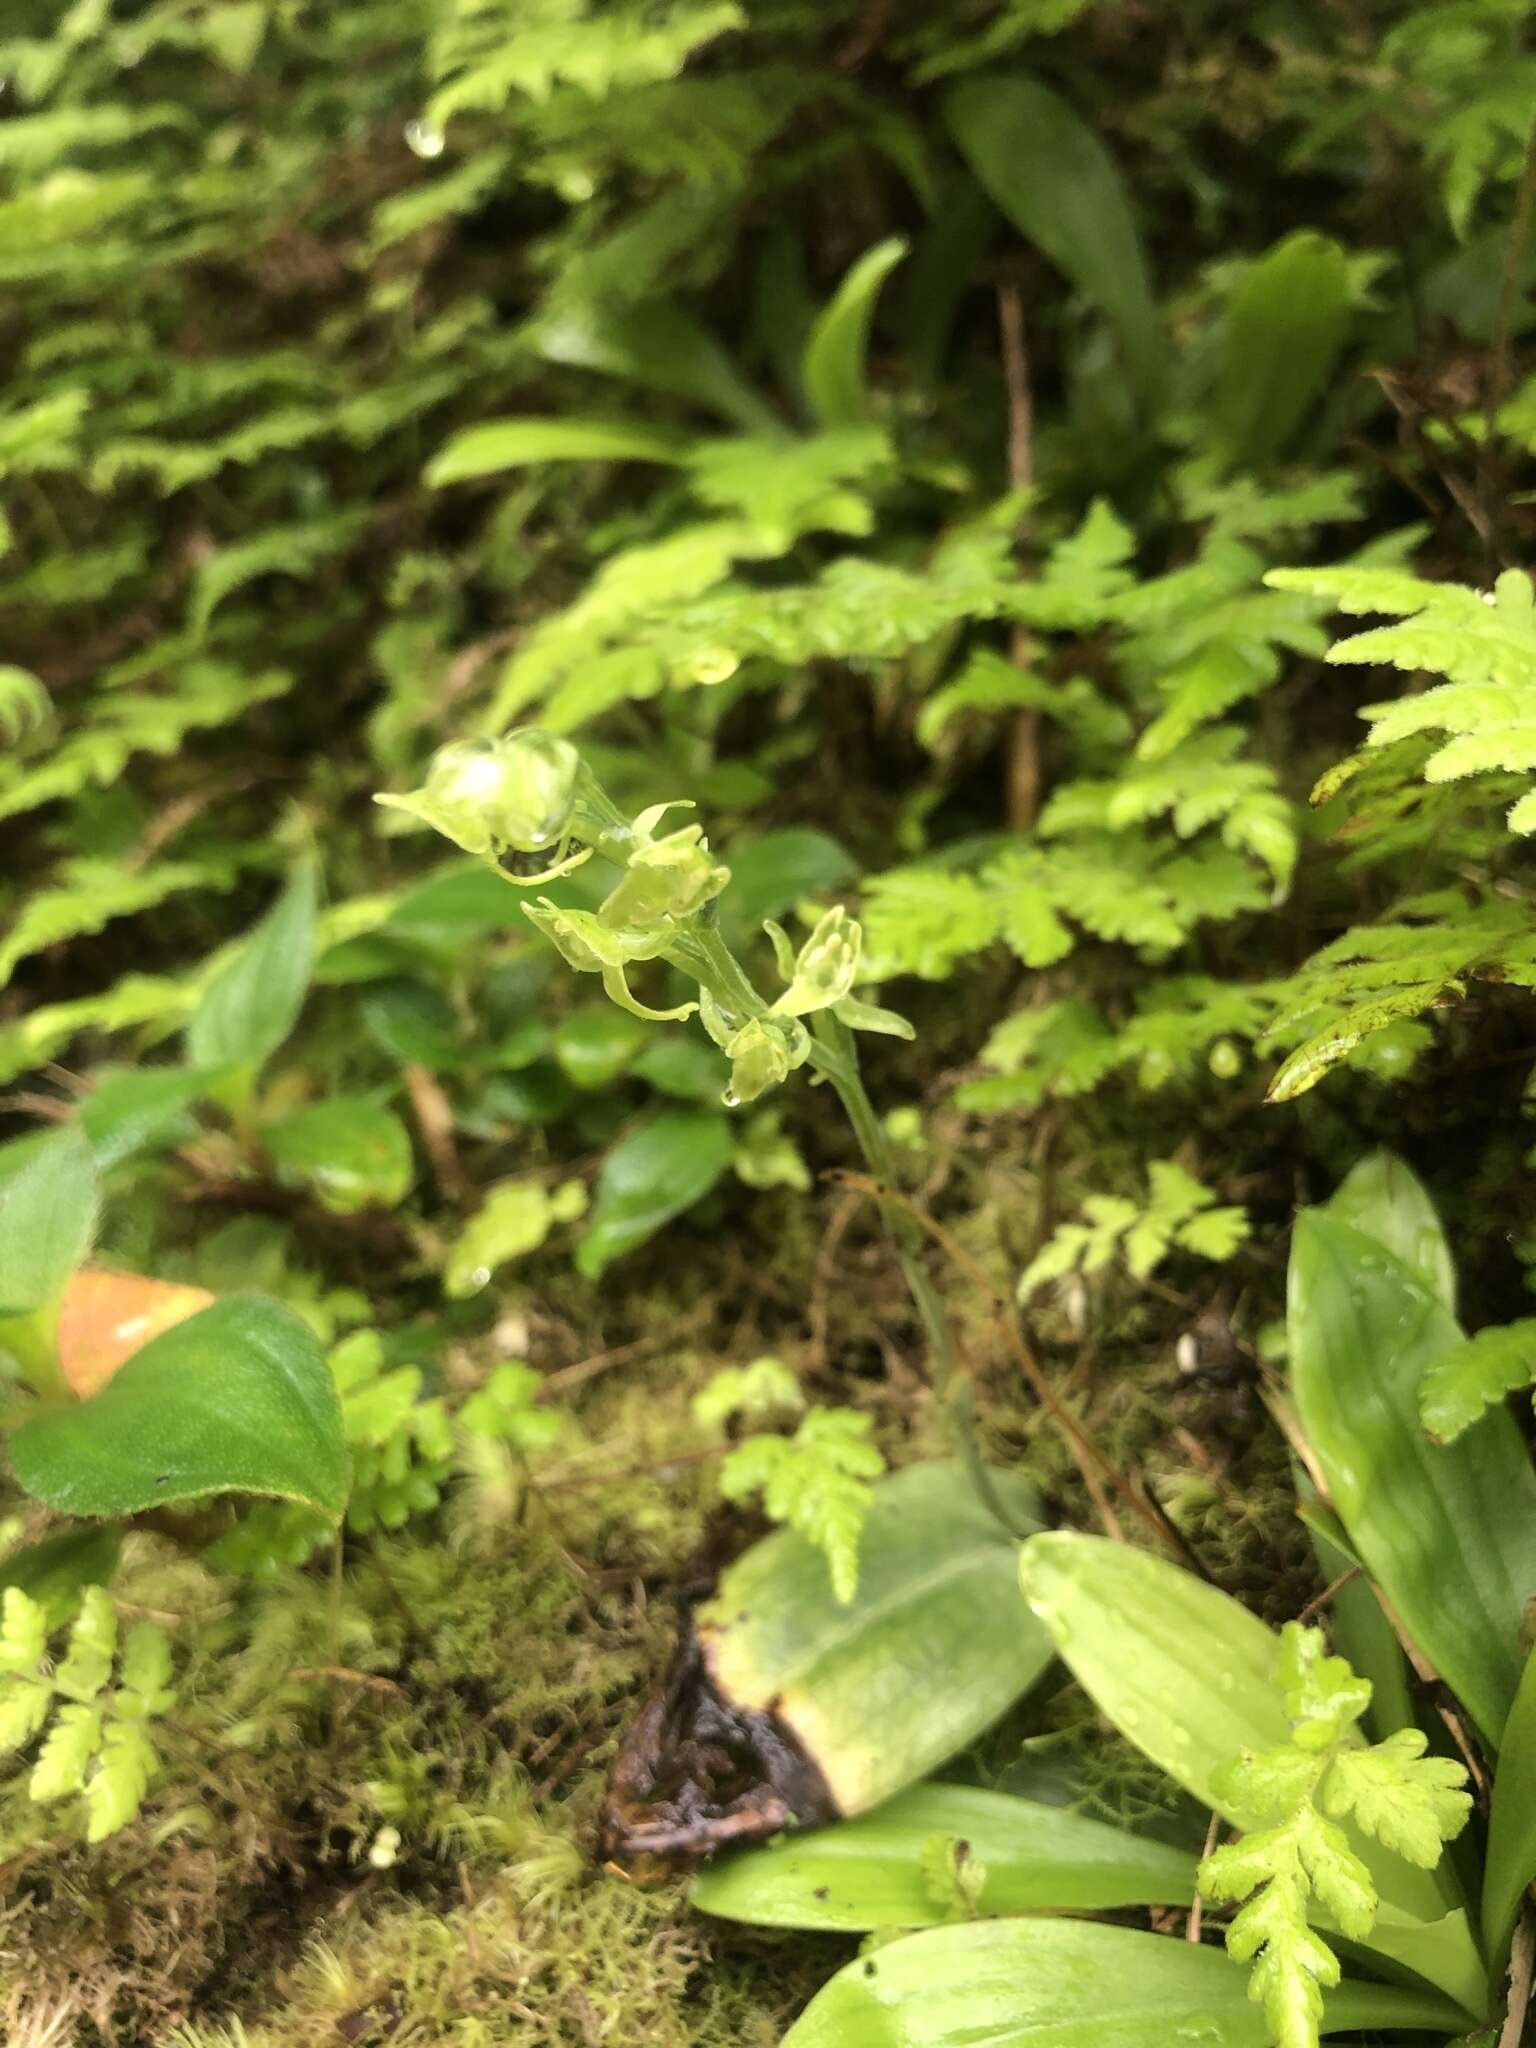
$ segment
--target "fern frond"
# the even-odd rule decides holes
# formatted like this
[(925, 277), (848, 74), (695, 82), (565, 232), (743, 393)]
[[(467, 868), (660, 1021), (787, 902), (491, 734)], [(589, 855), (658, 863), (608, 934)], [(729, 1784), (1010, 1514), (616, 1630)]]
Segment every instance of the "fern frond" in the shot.
[(1091, 1275), (1101, 1272), (1118, 1254), (1134, 1278), (1147, 1279), (1173, 1250), (1180, 1249), (1221, 1263), (1230, 1258), (1250, 1234), (1250, 1224), (1242, 1208), (1216, 1206), (1216, 1196), (1174, 1160), (1159, 1160), (1150, 1164), (1148, 1192), (1144, 1202), (1100, 1195), (1088, 1196), (1083, 1205), (1084, 1223), (1063, 1222), (1025, 1270), (1018, 1283), (1019, 1300), (1027, 1300), (1044, 1285), (1076, 1271)]
[(1449, 1442), (1461, 1435), (1509, 1392), (1536, 1383), (1536, 1318), (1523, 1318), (1509, 1324), (1487, 1328), (1462, 1341), (1438, 1359), (1425, 1377), (1419, 1394), (1423, 1426), (1440, 1441)]
[(190, 862), (166, 862), (135, 871), (115, 861), (81, 858), (62, 863), (57, 886), (31, 894), (0, 944), (0, 988), (6, 986), (20, 961), (71, 939), (97, 933), (113, 921), (151, 909), (179, 893), (193, 889), (229, 890), (240, 872), (241, 850), (233, 849), (225, 856)]
[[(1369, 745), (1382, 746), (1425, 731), (1450, 735), (1430, 755), (1422, 772), (1432, 784), (1495, 771), (1536, 772), (1536, 605), (1530, 578), (1517, 569), (1504, 572), (1488, 595), (1461, 586), (1434, 584), (1390, 570), (1343, 569), (1331, 571), (1276, 571), (1268, 580), (1280, 587), (1330, 596), (1342, 611), (1385, 612), (1406, 622), (1351, 636), (1329, 650), (1330, 662), (1387, 663), (1410, 672), (1433, 670), (1451, 679), (1422, 692), (1366, 707), (1362, 714), (1370, 724)], [(1536, 832), (1536, 793), (1528, 793), (1509, 811), (1509, 826), (1516, 833)]]
[(825, 1554), (836, 1599), (845, 1606), (857, 1592), (859, 1536), (873, 1502), (873, 1482), (886, 1468), (882, 1455), (869, 1440), (871, 1418), (848, 1410), (815, 1407), (804, 1416), (793, 1439), (765, 1435), (749, 1438), (730, 1452), (721, 1468), (720, 1483), (724, 1497), (737, 1501), (761, 1490), (764, 1510), (772, 1520), (788, 1524)]

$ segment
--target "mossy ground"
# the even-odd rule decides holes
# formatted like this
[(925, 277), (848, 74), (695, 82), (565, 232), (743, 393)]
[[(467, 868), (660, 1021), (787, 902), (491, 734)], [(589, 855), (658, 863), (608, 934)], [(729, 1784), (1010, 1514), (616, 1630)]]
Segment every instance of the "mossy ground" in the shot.
[[(737, 1929), (691, 1914), (682, 1882), (640, 1887), (595, 1866), (596, 1813), (619, 1733), (668, 1650), (677, 1599), (753, 1533), (718, 1507), (712, 1451), (688, 1417), (689, 1398), (717, 1367), (775, 1349), (801, 1371), (809, 1397), (867, 1407), (894, 1463), (939, 1452), (944, 1432), (891, 1256), (868, 1205), (828, 1190), (811, 1200), (774, 1193), (702, 1230), (677, 1230), (665, 1258), (605, 1294), (599, 1333), (589, 1293), (552, 1264), (502, 1304), (551, 1364), (619, 1353), (570, 1381), (571, 1437), (530, 1476), (497, 1451), (462, 1478), (439, 1512), (391, 1536), (349, 1537), (341, 1575), (323, 1557), (253, 1593), (216, 1576), (161, 1534), (134, 1535), (118, 1593), (171, 1625), (183, 1676), (163, 1744), (172, 1769), (138, 1825), (86, 1852), (13, 1779), (0, 1812), (9, 1862), (0, 1955), (12, 2040), (184, 2044), (184, 2048), (515, 2042), (570, 2048), (643, 2040), (660, 2048), (768, 2048), (848, 1944)], [(1209, 1270), (1146, 1291), (1112, 1280), (1075, 1316), (1059, 1306), (1037, 1318), (1031, 1341), (1112, 1457), (1143, 1472), (1214, 1576), (1279, 1620), (1311, 1597), (1317, 1578), (1289, 1503), (1285, 1454), (1256, 1397), (1253, 1359)], [(1079, 1193), (1078, 1142), (1054, 1172), (1038, 1129), (1026, 1151), (939, 1120), (914, 1175), (976, 1264), (1001, 1286), (1046, 1219)], [(1162, 1796), (1066, 1690), (1013, 1716), (974, 1766), (1000, 1784), (1053, 1779), (1094, 1810), (1145, 1818)], [(1057, 1513), (1093, 1524), (1065, 1445), (1024, 1390), (1016, 1358), (988, 1302), (936, 1252), (979, 1390), (983, 1448), (1000, 1461), (1028, 1461)], [(1241, 1329), (1274, 1308), (1278, 1276), (1255, 1263)], [(1193, 1331), (1195, 1371), (1181, 1369), (1175, 1352)]]

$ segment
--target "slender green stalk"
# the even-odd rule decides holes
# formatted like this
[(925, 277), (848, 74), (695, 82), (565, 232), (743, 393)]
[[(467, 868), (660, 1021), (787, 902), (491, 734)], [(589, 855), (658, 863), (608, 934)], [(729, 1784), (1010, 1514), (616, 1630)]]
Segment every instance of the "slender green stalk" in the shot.
[[(425, 819), (517, 887), (537, 886), (597, 852), (626, 873), (596, 913), (564, 911), (548, 900), (526, 907), (531, 918), (577, 971), (600, 973), (610, 998), (641, 1017), (680, 1017), (697, 1007), (710, 1034), (732, 1060), (728, 1105), (754, 1100), (808, 1061), (837, 1093), (873, 1178), (887, 1189), (896, 1181), (891, 1146), (862, 1082), (853, 1028), (911, 1031), (902, 1020), (853, 997), (861, 932), (840, 906), (826, 912), (798, 953), (778, 926), (768, 926), (787, 988), (772, 1004), (757, 990), (718, 928), (717, 900), (730, 872), (715, 862), (697, 823), (654, 837), (665, 805), (626, 819), (570, 743), (556, 735), (521, 729), (496, 741), (453, 745), (439, 752), (420, 791), (380, 799)], [(886, 1202), (881, 1211), (932, 1352), (935, 1384), (948, 1411), (956, 1444), (980, 1498), (1008, 1526), (975, 1442), (972, 1383), (959, 1362), (949, 1318), (922, 1261), (922, 1235), (911, 1217)], [(625, 978), (629, 964), (661, 959), (698, 983), (700, 1002), (658, 1012), (638, 1003)], [(509, 873), (501, 864), (508, 850), (553, 852), (553, 862), (539, 878)]]
[[(928, 1336), (936, 1368), (936, 1380), (955, 1446), (976, 1494), (1003, 1526), (1021, 1535), (1032, 1532), (1019, 1526), (992, 1484), (976, 1438), (974, 1383), (960, 1363), (949, 1316), (918, 1253), (919, 1234), (908, 1216), (882, 1208), (901, 1269)], [(864, 1087), (853, 1033), (828, 1010), (814, 1018), (811, 1063), (836, 1090), (873, 1176), (887, 1186), (894, 1180), (894, 1163), (889, 1140)]]

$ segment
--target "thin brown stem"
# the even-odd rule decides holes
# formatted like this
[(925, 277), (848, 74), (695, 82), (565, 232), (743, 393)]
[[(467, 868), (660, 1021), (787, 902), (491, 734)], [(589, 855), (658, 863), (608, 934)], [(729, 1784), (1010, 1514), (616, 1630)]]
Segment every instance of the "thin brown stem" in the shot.
[(1498, 2048), (1521, 2048), (1532, 1999), (1533, 1979), (1536, 1975), (1536, 1935), (1528, 1911), (1523, 1913), (1515, 1933), (1510, 1964), (1510, 1990), (1507, 2016), (1499, 2038)]
[(978, 1292), (989, 1302), (996, 1323), (1033, 1392), (1061, 1431), (1110, 1536), (1125, 1540), (1099, 1480), (1103, 1480), (1151, 1530), (1197, 1570), (1201, 1569), (1184, 1540), (1159, 1507), (1118, 1470), (1060, 1398), (1026, 1344), (997, 1289), (953, 1236), (905, 1194), (862, 1174), (843, 1172), (830, 1176), (840, 1184), (861, 1191), (875, 1201), (899, 1206), (935, 1241)]
[(1328, 1606), (1339, 1592), (1360, 1575), (1360, 1566), (1351, 1565), (1320, 1593), (1305, 1605), (1296, 1618), (1300, 1624), (1306, 1625)]
[[(1203, 1917), (1203, 1896), (1197, 1888), (1192, 1902), (1186, 1929), (1186, 1940), (1192, 1944), (1198, 1944), (1201, 1940)], [(1212, 1811), (1200, 1859), (1201, 1865), (1211, 1855), (1215, 1847), (1221, 1824), (1221, 1815)]]
[(715, 1303), (710, 1301), (693, 1311), (680, 1322), (659, 1333), (654, 1333), (598, 1353), (544, 1375), (536, 1397), (542, 1399), (597, 1376), (616, 1366), (631, 1362), (666, 1348), (701, 1327), (714, 1312)]
[[(1030, 490), (1034, 484), (1033, 408), (1022, 294), (1016, 282), (1006, 281), (998, 287), (998, 317), (1008, 413), (1007, 461), (1011, 488), (1021, 493)], [(1010, 825), (1016, 830), (1030, 830), (1039, 812), (1041, 790), (1039, 712), (1026, 708), (1017, 713), (1009, 739), (1007, 809)], [(1015, 627), (1010, 650), (1015, 665), (1025, 669), (1034, 656), (1033, 640), (1022, 626)]]

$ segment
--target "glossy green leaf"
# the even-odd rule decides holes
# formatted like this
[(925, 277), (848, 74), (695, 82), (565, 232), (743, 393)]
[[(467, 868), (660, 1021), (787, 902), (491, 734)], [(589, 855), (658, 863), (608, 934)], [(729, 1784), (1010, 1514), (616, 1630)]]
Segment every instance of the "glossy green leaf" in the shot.
[(466, 941), (520, 927), (520, 893), (479, 861), (449, 864), (405, 892), (381, 929), (388, 935), (440, 953), (452, 952)]
[(1495, 1972), (1504, 1965), (1523, 1896), (1536, 1878), (1536, 1655), (1528, 1655), (1515, 1701), (1508, 1718), (1494, 1778), (1485, 1862), (1482, 1913), (1483, 1938), (1490, 1965)]
[[(1245, 1974), (1217, 1949), (1128, 1928), (1064, 1919), (1023, 1918), (932, 1929), (882, 1947), (846, 1965), (820, 1992), (786, 2036), (782, 2048), (1187, 2048), (1269, 2048), (1266, 2016), (1247, 1997)], [(1325, 1999), (1324, 2033), (1396, 2026), (1442, 2034), (1463, 2029), (1466, 2017), (1432, 1994), (1385, 1986), (1346, 1982)]]
[(360, 1007), (364, 1025), (371, 1039), (390, 1057), (404, 1065), (420, 1065), (435, 1073), (452, 1072), (461, 1062), (462, 1027), (451, 1003), (437, 988), (402, 977), (393, 977), (374, 983), (361, 998)]
[[(925, 1776), (976, 1737), (1034, 1682), (1051, 1658), (1051, 1644), (1017, 1594), (1017, 1544), (981, 1505), (957, 1463), (919, 1465), (880, 1482), (861, 1534), (859, 1584), (848, 1605), (836, 1599), (821, 1551), (790, 1529), (761, 1540), (723, 1574), (716, 1596), (697, 1611), (698, 1634), (712, 1674), (723, 1693), (741, 1707), (774, 1712), (817, 1763), (842, 1814), (863, 1812)], [(1031, 1487), (1014, 1474), (992, 1475), (1009, 1505), (1026, 1527), (1038, 1510)]]
[(345, 1506), (348, 1480), (339, 1404), (329, 1368), (308, 1325), (290, 1309), (259, 1297), (229, 1296), (154, 1339), (125, 1363), (99, 1395), (37, 1416), (15, 1431), (8, 1444), (16, 1479), (29, 1494), (61, 1512), (90, 1517), (129, 1515), (150, 1507), (228, 1492), (246, 1492), (300, 1501), (337, 1516)]
[(780, 1837), (769, 1845), (714, 1859), (693, 1882), (693, 1904), (722, 1917), (762, 1925), (824, 1930), (908, 1928), (942, 1924), (949, 1916), (925, 1879), (920, 1859), (935, 1836), (965, 1843), (967, 1859), (985, 1873), (974, 1905), (979, 1915), (1046, 1910), (1104, 1910), (1142, 1904), (1189, 1904), (1195, 1894), (1195, 1857), (1059, 1807), (973, 1787), (928, 1783), (903, 1792), (871, 1812), (828, 1828)]
[(1132, 383), (1143, 406), (1150, 404), (1161, 378), (1163, 346), (1140, 238), (1121, 173), (1090, 125), (1061, 97), (1035, 78), (1016, 76), (975, 78), (958, 85), (945, 97), (944, 116), (953, 138), (986, 191), (1019, 231), (1061, 269), (1086, 299), (1106, 315), (1115, 330)]
[(571, 1083), (587, 1093), (606, 1089), (621, 1077), (652, 1034), (643, 1022), (605, 1001), (573, 1010), (560, 1020), (553, 1037), (554, 1058)]
[(312, 862), (299, 864), (283, 896), (209, 983), (187, 1030), (186, 1041), (189, 1063), (200, 1068), (254, 1070), (287, 1039), (299, 1016), (312, 971), (318, 886)]
[(571, 307), (541, 321), (531, 337), (540, 354), (550, 361), (611, 375), (677, 396), (737, 423), (749, 432), (783, 432), (783, 423), (711, 333), (679, 305), (657, 298), (648, 298), (642, 305)]
[(630, 1071), (660, 1093), (685, 1101), (718, 1105), (729, 1082), (731, 1066), (720, 1051), (701, 1037), (694, 1038), (681, 1031), (658, 1032), (633, 1062)]
[(1380, 1740), (1399, 1730), (1418, 1726), (1411, 1689), (1408, 1663), (1399, 1640), (1358, 1560), (1333, 1541), (1332, 1532), (1348, 1543), (1335, 1517), (1319, 1503), (1309, 1481), (1303, 1473), (1297, 1482), (1313, 1547), (1326, 1585), (1335, 1588), (1328, 1608), (1333, 1646), (1372, 1687), (1372, 1698), (1364, 1720), (1374, 1740)]
[[(1230, 1597), (1159, 1556), (1089, 1535), (1053, 1530), (1033, 1537), (1023, 1546), (1021, 1578), (1026, 1598), (1085, 1691), (1125, 1735), (1198, 1799), (1240, 1826), (1244, 1819), (1217, 1791), (1221, 1768), (1245, 1751), (1286, 1747), (1290, 1732), (1278, 1680), (1281, 1638)], [(1383, 1903), (1368, 1946), (1412, 1968), (1475, 2011), (1486, 1987), (1464, 1910), (1448, 1907), (1447, 1890), (1439, 1879), (1362, 1840), (1351, 1843), (1369, 1866)]]
[(1328, 1214), (1378, 1240), (1414, 1271), (1423, 1284), (1455, 1313), (1457, 1293), (1456, 1268), (1440, 1219), (1425, 1186), (1401, 1158), (1382, 1148), (1359, 1160), (1326, 1203)]
[(97, 1202), (97, 1168), (91, 1145), (80, 1129), (66, 1125), (30, 1148), (0, 1186), (0, 1316), (26, 1315), (54, 1303), (89, 1247), (95, 1226)]
[(623, 1138), (610, 1153), (602, 1169), (590, 1225), (577, 1250), (576, 1267), (589, 1278), (599, 1277), (612, 1261), (641, 1244), (707, 1194), (729, 1164), (732, 1143), (729, 1123), (725, 1116), (700, 1109), (678, 1108), (664, 1111)]
[(1236, 463), (1249, 466), (1273, 460), (1285, 451), (1306, 415), (1326, 389), (1350, 324), (1349, 273), (1345, 252), (1333, 239), (1310, 230), (1297, 230), (1247, 267), (1231, 297), (1225, 323), (1223, 355), (1212, 407), (1216, 427)]
[(845, 887), (856, 879), (858, 870), (850, 855), (834, 838), (814, 828), (794, 827), (766, 834), (731, 852), (731, 882), (719, 905), (722, 927), (736, 944), (758, 939), (764, 919), (782, 919), (804, 899)]
[(1400, 1622), (1495, 1747), (1520, 1678), (1519, 1637), (1526, 1600), (1536, 1585), (1536, 1479), (1512, 1416), (1495, 1411), (1451, 1445), (1435, 1445), (1419, 1426), (1419, 1388), (1428, 1369), (1460, 1340), (1461, 1331), (1443, 1301), (1382, 1243), (1321, 1210), (1298, 1219), (1290, 1267), (1288, 1322), (1291, 1379), (1301, 1423), (1344, 1529)]
[(813, 324), (805, 346), (801, 370), (802, 385), (817, 423), (828, 428), (855, 425), (870, 417), (871, 401), (867, 373), (868, 340), (875, 302), (883, 282), (906, 253), (906, 242), (893, 236), (871, 248), (851, 266), (829, 303)]
[(1244, 1750), (1285, 1746), (1290, 1730), (1277, 1683), (1279, 1637), (1228, 1595), (1154, 1554), (1077, 1532), (1051, 1531), (1030, 1538), (1022, 1552), (1021, 1579), (1026, 1599), (1053, 1639), (1061, 1656), (1103, 1712), (1142, 1750), (1203, 1803), (1237, 1820), (1224, 1806), (1215, 1786), (1220, 1768)]
[(393, 1113), (363, 1097), (335, 1096), (301, 1108), (263, 1127), (261, 1140), (280, 1175), (307, 1184), (325, 1207), (339, 1214), (352, 1214), (369, 1206), (396, 1207), (410, 1190), (415, 1170), (411, 1142), (405, 1127)]
[(425, 481), (434, 488), (518, 467), (555, 461), (636, 461), (673, 464), (683, 459), (689, 440), (675, 430), (629, 421), (573, 417), (490, 420), (456, 433), (426, 467)]

